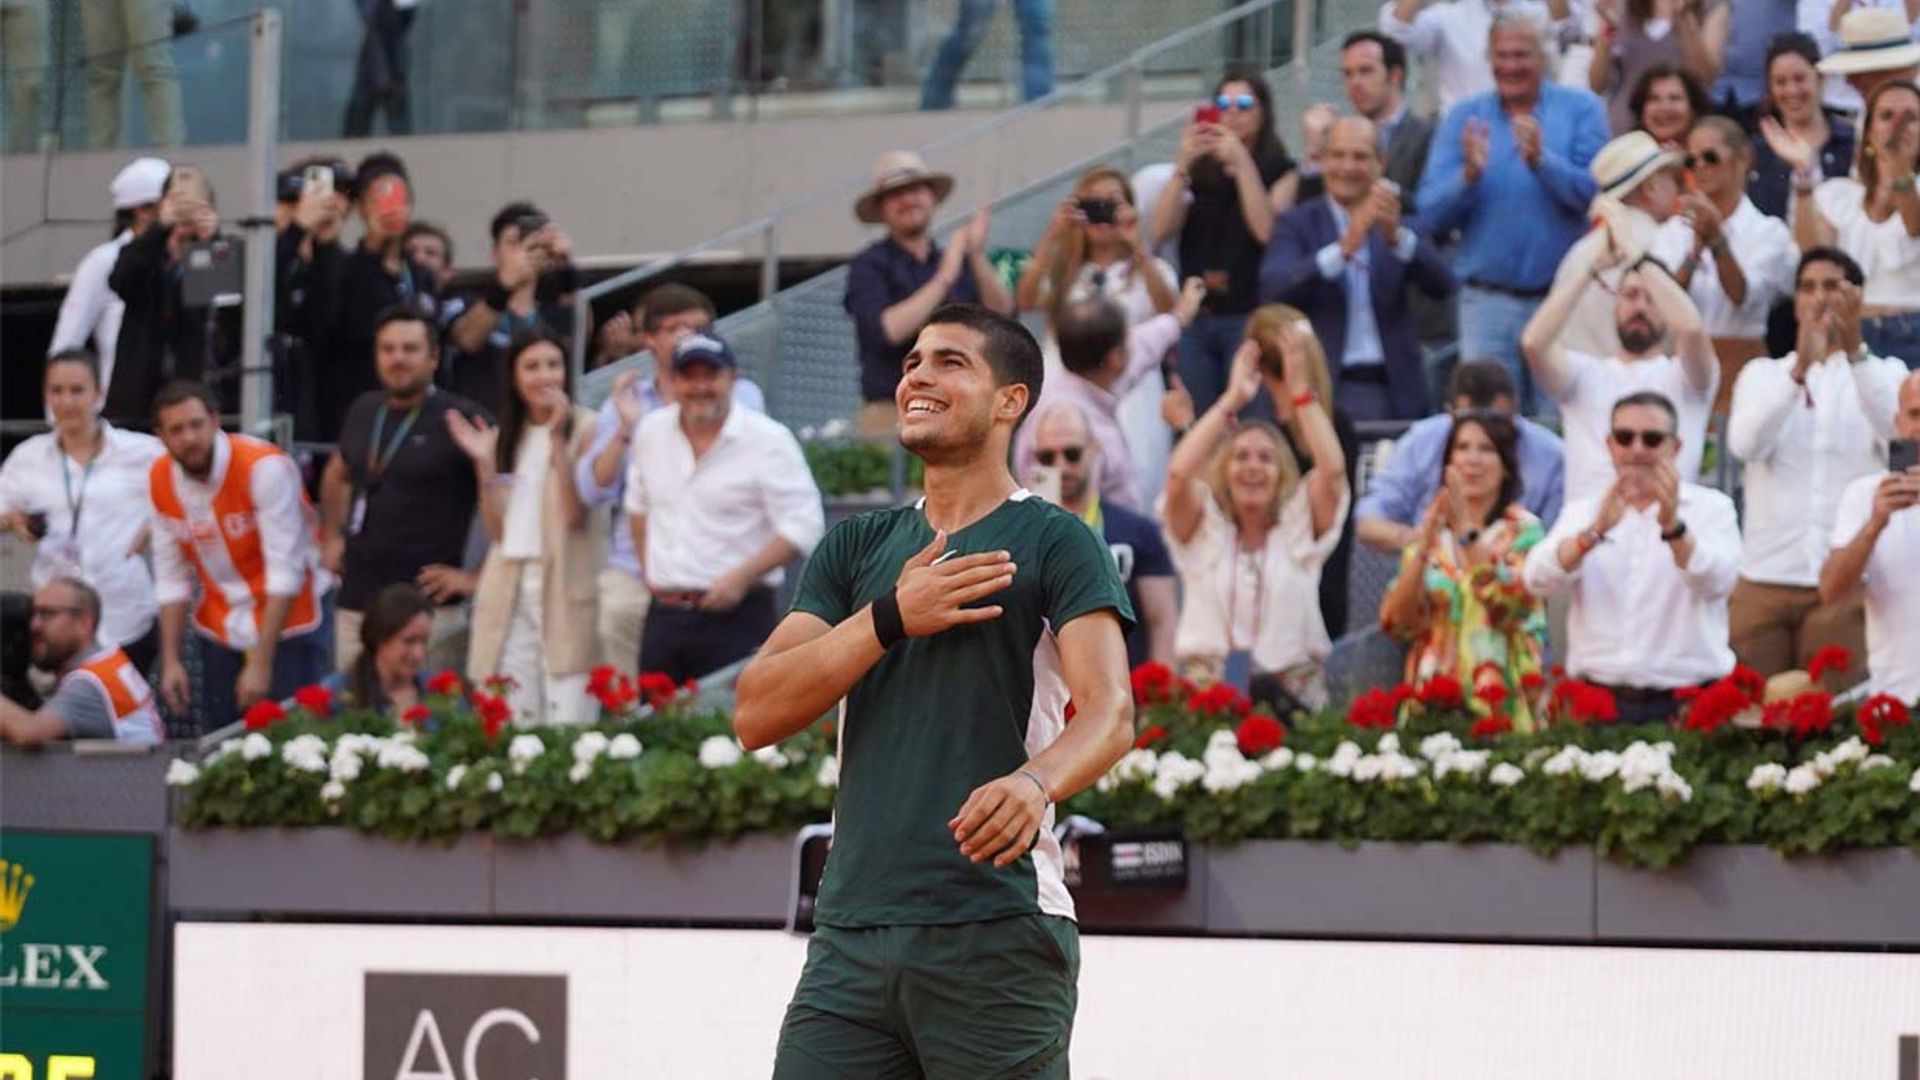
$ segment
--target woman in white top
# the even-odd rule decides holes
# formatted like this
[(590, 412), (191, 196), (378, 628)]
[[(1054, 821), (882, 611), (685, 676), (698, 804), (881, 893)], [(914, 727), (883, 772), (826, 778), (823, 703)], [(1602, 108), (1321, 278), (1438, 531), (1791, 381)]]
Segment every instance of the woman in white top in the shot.
[[(1068, 305), (1100, 296), (1115, 302), (1126, 315), (1129, 327), (1174, 309), (1179, 289), (1173, 267), (1150, 253), (1141, 238), (1141, 222), (1130, 183), (1120, 170), (1102, 164), (1086, 171), (1076, 181), (1071, 195), (1059, 205), (1016, 286), (1016, 302), (1020, 311), (1038, 311), (1046, 314), (1049, 332), (1044, 346), (1050, 378), (1061, 371), (1052, 331), (1058, 313)], [(1147, 506), (1156, 497), (1172, 440), (1160, 413), (1162, 381), (1148, 378), (1122, 400), (1119, 415)]]
[[(1252, 696), (1284, 708), (1290, 698), (1312, 709), (1325, 703), (1323, 664), (1331, 646), (1318, 601), (1320, 569), (1339, 540), (1349, 501), (1345, 459), (1324, 403), (1313, 389), (1302, 337), (1311, 331), (1294, 323), (1281, 331), (1281, 376), (1260, 370), (1260, 345), (1245, 341), (1235, 353), (1225, 392), (1172, 451), (1162, 508), (1166, 537), (1186, 590), (1176, 632), (1176, 650), (1183, 672), (1199, 681), (1237, 679), (1243, 663)], [(1234, 417), (1255, 397), (1264, 379), (1275, 398), (1290, 401), (1314, 467), (1303, 476), (1284, 435), (1264, 420), (1235, 424)]]
[(509, 385), (498, 429), (449, 411), (447, 420), (455, 440), (474, 462), (479, 479), (481, 515), (492, 543), (476, 586), (468, 660), (468, 676), (478, 683), (499, 674), (513, 680), (507, 698), (520, 724), (585, 724), (596, 718), (596, 708), (586, 692), (588, 672), (598, 662), (596, 573), (604, 561), (605, 517), (589, 514), (572, 481), (576, 459), (592, 441), (595, 413), (572, 405), (568, 396), (568, 368), (560, 340), (539, 328), (515, 338), (508, 351)]
[(44, 403), (55, 427), (20, 443), (0, 466), (0, 531), (12, 532), (35, 546), (31, 577), (35, 589), (62, 575), (83, 579), (101, 594), (103, 607), (99, 628), (100, 643), (122, 647), (142, 673), (150, 669), (158, 647), (154, 629), (157, 606), (152, 576), (143, 555), (148, 539), (150, 472), (153, 463), (165, 450), (151, 435), (119, 430), (97, 416), (103, 396), (95, 356), (86, 350), (69, 350), (48, 359), (43, 382)]
[(1814, 247), (1839, 247), (1853, 256), (1865, 271), (1862, 329), (1865, 342), (1875, 355), (1898, 357), (1911, 368), (1920, 367), (1920, 194), (1916, 194), (1915, 175), (1920, 163), (1920, 89), (1908, 82), (1893, 82), (1880, 87), (1867, 103), (1852, 176), (1818, 181), (1818, 159), (1809, 144), (1777, 125), (1763, 125), (1763, 133), (1774, 153), (1793, 168), (1794, 197), (1791, 216), (1796, 241), (1803, 252)]

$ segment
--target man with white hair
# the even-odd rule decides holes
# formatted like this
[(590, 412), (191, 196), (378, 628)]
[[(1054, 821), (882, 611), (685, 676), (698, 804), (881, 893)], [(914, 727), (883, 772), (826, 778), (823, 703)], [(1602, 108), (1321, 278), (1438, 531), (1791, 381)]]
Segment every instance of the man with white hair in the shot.
[(1493, 72), (1494, 90), (1464, 100), (1447, 113), (1433, 139), (1415, 203), (1425, 232), (1436, 236), (1457, 228), (1463, 236), (1454, 270), (1461, 282), (1459, 308), (1460, 354), (1467, 357), (1500, 359), (1521, 389), (1523, 410), (1540, 412), (1545, 402), (1532, 384), (1517, 344), (1522, 329), (1544, 298), (1564, 255), (1585, 232), (1596, 185), (1586, 168), (1608, 137), (1604, 109), (1592, 93), (1546, 82), (1548, 51), (1543, 23), (1521, 11), (1504, 7), (1493, 16), (1485, 40)]
[(153, 157), (142, 157), (130, 163), (119, 172), (109, 187), (114, 206), (113, 237), (90, 250), (77, 265), (61, 306), (47, 356), (89, 348), (99, 359), (100, 392), (103, 402), (112, 374), (125, 302), (109, 287), (109, 279), (122, 248), (156, 222), (162, 189), (171, 170), (167, 162)]
[(1467, 98), (1493, 90), (1494, 81), (1486, 61), (1485, 45), (1495, 16), (1504, 11), (1524, 12), (1542, 20), (1551, 19), (1556, 28), (1571, 18), (1570, 0), (1444, 0), (1435, 4), (1426, 0), (1389, 0), (1381, 6), (1379, 24), (1381, 32), (1403, 44), (1409, 53), (1428, 65), (1427, 76), (1437, 88), (1439, 109), (1444, 113)]

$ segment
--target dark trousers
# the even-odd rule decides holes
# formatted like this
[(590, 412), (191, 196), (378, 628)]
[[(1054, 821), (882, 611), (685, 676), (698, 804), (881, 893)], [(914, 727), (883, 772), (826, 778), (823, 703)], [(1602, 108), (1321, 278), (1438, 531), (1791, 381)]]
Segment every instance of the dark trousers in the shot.
[(1617, 705), (1618, 717), (1616, 723), (1625, 726), (1652, 724), (1672, 725), (1680, 715), (1682, 703), (1672, 690), (1647, 690), (1616, 685), (1598, 684), (1613, 694)]
[(763, 587), (752, 589), (733, 611), (713, 613), (688, 606), (663, 603), (657, 594), (648, 611), (643, 630), (639, 661), (639, 671), (665, 673), (677, 683), (706, 676), (752, 654), (771, 633), (779, 618), (772, 589)]
[[(329, 616), (317, 629), (296, 637), (283, 638), (276, 649), (268, 698), (283, 702), (304, 687), (318, 683), (332, 673), (332, 621)], [(235, 697), (235, 683), (245, 662), (245, 654), (201, 637), (200, 642), (200, 683), (194, 687), (194, 712), (204, 719), (207, 731), (216, 730), (241, 718)], [(170, 723), (169, 734), (186, 734), (176, 731)]]
[(361, 0), (367, 30), (358, 59), (353, 90), (343, 126), (343, 136), (351, 139), (371, 135), (374, 114), (384, 106), (390, 135), (411, 134), (410, 102), (407, 83), (409, 65), (407, 37), (415, 14), (413, 9), (401, 10), (390, 0)]

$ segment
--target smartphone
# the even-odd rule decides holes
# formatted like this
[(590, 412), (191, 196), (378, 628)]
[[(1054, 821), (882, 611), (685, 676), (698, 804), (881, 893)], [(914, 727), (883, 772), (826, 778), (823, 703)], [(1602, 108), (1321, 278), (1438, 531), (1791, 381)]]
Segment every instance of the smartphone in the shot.
[(1164, 391), (1170, 391), (1174, 389), (1174, 381), (1178, 372), (1177, 353), (1171, 353), (1161, 362), (1160, 371)]
[(302, 193), (309, 191), (316, 192), (322, 197), (332, 195), (334, 191), (334, 176), (331, 166), (322, 164), (309, 165), (303, 172)]
[(49, 522), (48, 515), (44, 512), (31, 512), (25, 515), (28, 533), (36, 541), (44, 539), (49, 530)]
[(1060, 503), (1062, 492), (1062, 479), (1060, 471), (1057, 467), (1035, 466), (1028, 475), (1026, 486), (1031, 493), (1047, 502), (1056, 505)]
[(411, 212), (410, 188), (406, 180), (395, 174), (386, 174), (378, 177), (368, 191), (370, 197), (373, 214), (380, 219), (381, 226), (390, 235), (396, 235), (404, 231)]
[(1115, 200), (1083, 198), (1076, 201), (1078, 206), (1089, 224), (1112, 224), (1116, 222), (1118, 204)]
[(1920, 462), (1920, 440), (1908, 439), (1895, 439), (1889, 443), (1889, 472), (1899, 473), (1914, 469)]
[(211, 188), (203, 173), (196, 166), (180, 165), (172, 169), (167, 184), (167, 194), (183, 198), (188, 198), (211, 204)]
[(1194, 119), (1195, 123), (1212, 124), (1220, 124), (1222, 113), (1218, 105), (1213, 103), (1207, 103), (1197, 107), (1194, 113)]
[(534, 213), (520, 216), (516, 221), (520, 237), (523, 242), (549, 224), (550, 220), (545, 214)]

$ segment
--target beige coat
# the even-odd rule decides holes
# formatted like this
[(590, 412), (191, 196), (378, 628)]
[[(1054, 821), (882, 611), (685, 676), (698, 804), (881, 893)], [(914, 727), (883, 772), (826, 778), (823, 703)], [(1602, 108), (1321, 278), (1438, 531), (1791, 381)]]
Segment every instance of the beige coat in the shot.
[[(589, 511), (586, 522), (576, 530), (565, 527), (561, 490), (550, 479), (544, 491), (542, 522), (542, 625), (546, 670), (553, 676), (585, 673), (600, 661), (597, 637), (598, 590), (596, 577), (606, 558), (608, 515)], [(467, 666), (468, 678), (478, 681), (498, 673), (518, 588), (517, 562), (501, 557), (497, 542), (489, 551), (481, 569), (474, 600)], [(576, 461), (590, 447), (596, 416), (593, 411), (575, 407), (570, 448)]]

